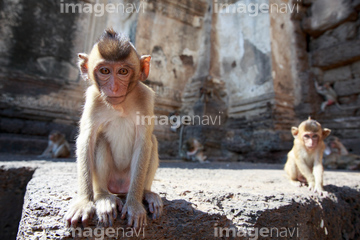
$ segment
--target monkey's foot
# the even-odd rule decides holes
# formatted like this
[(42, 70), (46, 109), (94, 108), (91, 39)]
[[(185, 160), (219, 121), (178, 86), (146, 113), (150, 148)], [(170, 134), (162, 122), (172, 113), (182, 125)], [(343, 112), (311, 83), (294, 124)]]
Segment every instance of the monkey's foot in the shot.
[(303, 186), (302, 182), (294, 180), (290, 180), (290, 183), (295, 186), (298, 187), (302, 187)]
[(152, 219), (154, 219), (154, 220), (160, 217), (162, 213), (163, 208), (163, 204), (161, 199), (159, 195), (153, 192), (149, 191), (145, 191), (144, 194), (144, 200), (148, 203), (149, 207), (149, 211), (150, 211), (152, 215)]
[(134, 227), (135, 229), (139, 229), (145, 226), (146, 224), (146, 211), (142, 203), (134, 199), (129, 199), (129, 197), (128, 197), (124, 206), (121, 212), (121, 219), (125, 219), (126, 216), (128, 220), (127, 226), (128, 224), (128, 227)]
[(98, 219), (99, 223), (100, 223), (105, 227), (112, 226), (114, 221), (117, 217), (117, 209), (122, 210), (123, 203), (122, 202), (119, 198), (113, 195), (109, 194), (105, 195), (100, 195), (100, 196), (96, 198), (95, 204), (96, 212)]
[(66, 221), (66, 227), (70, 227), (71, 226), (75, 228), (76, 228), (77, 225), (80, 219), (81, 219), (82, 224), (85, 228), (86, 227), (88, 226), (88, 222), (93, 216), (95, 212), (95, 207), (93, 202), (85, 199), (78, 199), (73, 203), (64, 218)]
[(326, 197), (328, 196), (328, 192), (324, 190), (321, 186), (318, 186), (314, 188), (314, 192), (319, 194), (321, 196)]

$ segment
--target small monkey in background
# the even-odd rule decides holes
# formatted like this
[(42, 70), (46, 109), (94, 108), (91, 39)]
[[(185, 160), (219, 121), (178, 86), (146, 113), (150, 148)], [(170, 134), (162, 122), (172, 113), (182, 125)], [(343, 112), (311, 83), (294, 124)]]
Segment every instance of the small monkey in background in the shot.
[(325, 98), (325, 100), (321, 105), (321, 111), (319, 112), (325, 112), (325, 108), (328, 106), (335, 104), (340, 110), (354, 110), (360, 108), (357, 106), (353, 106), (347, 107), (341, 106), (338, 101), (338, 97), (335, 91), (328, 82), (320, 86), (317, 82), (316, 80), (315, 83), (315, 88), (317, 92)]
[(333, 136), (329, 138), (327, 142), (329, 143), (325, 145), (327, 146), (325, 152), (326, 154), (328, 150), (331, 153), (335, 153), (341, 155), (348, 155), (349, 153), (348, 151), (339, 139), (338, 137)]
[(292, 149), (288, 154), (286, 163), (284, 169), (293, 184), (299, 186), (303, 183), (307, 183), (310, 190), (317, 192), (321, 195), (327, 195), (323, 187), (323, 167), (322, 160), (325, 147), (324, 139), (330, 134), (331, 130), (326, 128), (322, 129), (321, 124), (309, 117), (309, 119), (301, 123), (298, 128), (296, 127), (292, 127), (291, 132), (294, 138), (294, 145)]
[(204, 155), (203, 151), (204, 147), (203, 146), (198, 140), (194, 138), (191, 138), (187, 140), (184, 145), (183, 148), (186, 152), (186, 156), (188, 160), (189, 159), (193, 161), (199, 161), (200, 163), (204, 163), (207, 157), (205, 156)]
[(342, 143), (339, 138), (333, 136), (328, 139), (324, 156), (324, 166), (331, 169), (341, 169), (356, 170), (360, 169), (360, 156), (358, 155), (349, 153), (345, 146)]
[(69, 144), (65, 138), (65, 135), (61, 133), (58, 131), (52, 131), (49, 135), (49, 139), (47, 148), (45, 150), (39, 157), (63, 158), (67, 158), (70, 157), (70, 148)]
[[(155, 93), (141, 81), (146, 81), (149, 74), (151, 57), (148, 55), (140, 56), (128, 38), (116, 32), (112, 29), (107, 29), (92, 49), (90, 54), (79, 54), (79, 66), (83, 79), (91, 83), (86, 92), (86, 101), (80, 123), (80, 132), (76, 142), (77, 167), (78, 173), (78, 196), (65, 216), (68, 225), (75, 227), (80, 220), (86, 227), (90, 218), (95, 212), (100, 223), (105, 226), (111, 226), (117, 217), (119, 211), (122, 219), (127, 218), (128, 226), (138, 229), (146, 225), (147, 213), (143, 204), (143, 199), (147, 204), (154, 220), (162, 214), (163, 203), (159, 195), (151, 191), (152, 182), (159, 164), (157, 139), (153, 134), (154, 122), (154, 109)], [(126, 201), (124, 205), (118, 195), (126, 195)], [(148, 120), (140, 123), (136, 120), (140, 116)]]

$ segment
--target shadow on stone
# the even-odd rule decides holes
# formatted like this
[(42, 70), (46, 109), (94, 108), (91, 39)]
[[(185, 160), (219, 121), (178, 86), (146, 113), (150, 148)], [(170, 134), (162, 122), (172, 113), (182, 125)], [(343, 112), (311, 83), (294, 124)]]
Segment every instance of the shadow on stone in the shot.
[(261, 237), (261, 239), (292, 239), (360, 239), (360, 192), (348, 187), (340, 187), (333, 185), (326, 185), (325, 190), (331, 193), (329, 198), (325, 198), (317, 199), (316, 197), (308, 199), (304, 202), (298, 203), (298, 202), (275, 209), (267, 210), (258, 218), (254, 227), (259, 229), (264, 228), (269, 228), (269, 235), (266, 237)]
[(19, 224), (21, 217), (25, 193), (27, 184), (31, 179), (35, 169), (25, 168), (17, 168), (5, 169), (0, 166), (0, 181), (1, 185), (0, 192), (0, 239), (16, 239)]
[[(103, 233), (104, 239), (119, 239), (129, 237), (134, 237), (134, 239), (175, 239), (173, 238), (182, 239), (214, 239), (216, 228), (234, 228), (232, 221), (219, 214), (215, 214), (211, 215), (207, 213), (197, 210), (193, 207), (191, 203), (184, 200), (174, 200), (170, 201), (164, 198), (162, 198), (164, 205), (164, 211), (160, 219), (155, 220), (147, 219), (147, 225), (144, 231), (140, 231), (139, 236), (134, 232), (129, 230), (126, 226), (126, 220), (122, 220), (118, 216), (113, 227), (118, 235), (106, 234), (106, 229), (100, 229), (100, 227), (96, 226), (96, 220), (93, 220), (90, 225), (93, 234), (97, 234), (98, 235)], [(81, 229), (77, 228), (73, 236), (73, 231), (69, 231), (70, 236), (64, 239), (87, 239), (83, 236), (87, 228)]]

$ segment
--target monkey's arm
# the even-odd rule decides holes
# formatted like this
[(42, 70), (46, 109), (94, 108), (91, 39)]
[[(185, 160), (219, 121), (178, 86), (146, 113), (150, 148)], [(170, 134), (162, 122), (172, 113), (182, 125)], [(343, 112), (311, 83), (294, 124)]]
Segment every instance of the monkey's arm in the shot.
[(315, 180), (314, 175), (313, 175), (311, 170), (307, 165), (305, 162), (305, 160), (298, 157), (297, 157), (295, 161), (298, 168), (300, 172), (306, 179), (308, 184), (309, 184), (309, 188), (314, 188)]
[(53, 146), (53, 144), (51, 140), (49, 140), (48, 145), (47, 147), (41, 155), (38, 156), (40, 157), (51, 157), (51, 153)]
[[(95, 114), (98, 110), (96, 104), (96, 93), (93, 88), (90, 87), (86, 94), (86, 100), (83, 114), (80, 121), (80, 132), (76, 144), (77, 167), (78, 175), (78, 196), (92, 202), (94, 197), (92, 179), (92, 174), (94, 170), (94, 156), (97, 133), (101, 123), (97, 118)], [(101, 116), (101, 112), (99, 115)]]
[(136, 133), (137, 136), (135, 144), (133, 157), (131, 163), (131, 174), (132, 176), (128, 193), (125, 206), (123, 207), (121, 217), (123, 220), (128, 214), (128, 225), (133, 226), (137, 229), (143, 226), (146, 222), (146, 212), (143, 206), (142, 202), (145, 184), (145, 180), (149, 167), (151, 153), (152, 147), (152, 143), (151, 139), (153, 126), (137, 126)]
[(325, 89), (324, 89), (320, 86), (319, 85), (317, 81), (314, 81), (315, 89), (317, 92), (318, 93), (324, 96), (325, 96), (326, 92)]
[(323, 154), (321, 151), (315, 158), (314, 162), (313, 173), (315, 180), (314, 192), (318, 192), (321, 196), (322, 195), (326, 193), (324, 189), (323, 188), (323, 171), (324, 173), (322, 161), (323, 155)]
[(83, 114), (80, 121), (80, 132), (76, 144), (77, 166), (78, 188), (78, 198), (74, 201), (65, 217), (68, 226), (71, 225), (75, 228), (80, 218), (84, 227), (87, 226), (89, 220), (95, 212), (95, 208), (93, 200), (94, 197), (92, 179), (92, 175), (94, 168), (94, 156), (93, 156), (96, 139), (96, 134), (99, 124), (95, 120), (93, 114), (95, 106), (91, 96), (91, 89), (88, 89), (87, 93), (87, 97)]

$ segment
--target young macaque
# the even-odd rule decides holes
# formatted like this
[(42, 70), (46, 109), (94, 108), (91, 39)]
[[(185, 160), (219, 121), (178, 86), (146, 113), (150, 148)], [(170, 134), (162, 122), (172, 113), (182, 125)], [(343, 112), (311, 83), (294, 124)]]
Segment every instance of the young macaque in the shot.
[(189, 138), (185, 143), (183, 147), (186, 152), (186, 156), (188, 160), (189, 159), (193, 161), (199, 161), (200, 163), (204, 163), (207, 157), (205, 155), (204, 157), (203, 149), (204, 149), (202, 144), (196, 139), (194, 138)]
[[(158, 194), (151, 192), (152, 183), (159, 164), (157, 140), (153, 134), (154, 122), (154, 92), (140, 81), (146, 81), (149, 74), (151, 57), (147, 55), (140, 57), (129, 39), (111, 29), (107, 29), (96, 44), (94, 45), (90, 54), (79, 54), (79, 65), (83, 79), (91, 83), (86, 92), (86, 101), (80, 123), (80, 132), (76, 142), (77, 150), (78, 190), (78, 197), (72, 204), (65, 217), (68, 225), (76, 226), (80, 220), (83, 226), (87, 226), (90, 218), (95, 212), (102, 226), (111, 226), (116, 218), (119, 210), (122, 219), (127, 218), (127, 224), (137, 229), (142, 228), (146, 223), (147, 213), (143, 204), (143, 199), (147, 204), (154, 220), (161, 215), (163, 206), (161, 198)], [(124, 205), (118, 196), (126, 194), (126, 201)], [(139, 116), (147, 120), (138, 124), (137, 120)]]
[(61, 133), (58, 131), (52, 131), (49, 135), (49, 139), (47, 148), (45, 150), (39, 157), (52, 158), (66, 158), (70, 157), (70, 148), (69, 144), (65, 138), (65, 135)]
[(322, 160), (325, 147), (324, 139), (330, 134), (331, 130), (326, 128), (322, 129), (321, 124), (309, 117), (309, 119), (301, 123), (298, 128), (296, 127), (292, 127), (291, 132), (294, 138), (294, 145), (292, 149), (288, 154), (286, 163), (284, 168), (288, 176), (293, 184), (299, 186), (303, 183), (308, 183), (309, 189), (322, 195), (327, 195), (323, 187), (323, 169)]

